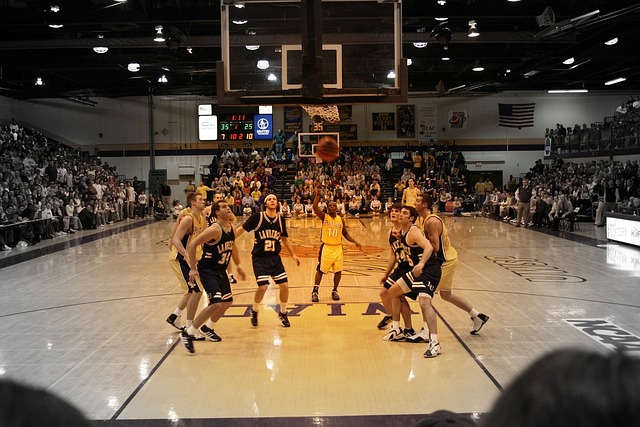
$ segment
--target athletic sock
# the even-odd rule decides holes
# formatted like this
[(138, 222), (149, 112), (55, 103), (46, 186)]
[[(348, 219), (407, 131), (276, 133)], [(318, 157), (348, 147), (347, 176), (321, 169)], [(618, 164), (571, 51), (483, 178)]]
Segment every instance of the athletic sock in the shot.
[(178, 308), (176, 308), (173, 313), (174, 314), (177, 316), (180, 316), (183, 310), (182, 310)]
[(187, 328), (193, 325), (193, 320), (186, 320), (186, 326)]
[(430, 334), (430, 342), (432, 343), (436, 343), (440, 342), (438, 340), (437, 334), (431, 333)]
[(473, 308), (468, 312), (471, 318), (474, 318), (478, 316), (479, 312), (474, 308)]
[(252, 306), (252, 310), (256, 312), (259, 311), (260, 304), (258, 303), (253, 303)]
[(187, 334), (192, 335), (190, 336), (195, 336), (196, 332), (197, 332), (196, 328), (192, 325), (187, 328), (186, 329)]
[(214, 323), (210, 318), (209, 320), (207, 320), (205, 324), (209, 329), (213, 330), (215, 325), (215, 321)]
[(392, 329), (400, 329), (400, 321), (394, 321), (396, 320), (392, 321)]
[(425, 323), (424, 321), (423, 328), (425, 331), (429, 331), (429, 327), (426, 321)]
[(280, 302), (280, 312), (283, 313), (287, 313), (287, 302)]

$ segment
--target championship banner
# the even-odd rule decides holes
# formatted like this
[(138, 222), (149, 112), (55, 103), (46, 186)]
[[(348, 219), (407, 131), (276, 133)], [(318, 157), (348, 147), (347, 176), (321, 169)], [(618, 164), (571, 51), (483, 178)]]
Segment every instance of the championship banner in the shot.
[(415, 105), (397, 105), (397, 138), (415, 138), (416, 135), (415, 130), (416, 125), (415, 118)]
[(287, 141), (293, 136), (295, 132), (302, 132), (302, 107), (284, 107), (284, 128), (285, 140)]
[(395, 130), (395, 113), (391, 112), (386, 113), (382, 112), (383, 113), (372, 113), (372, 131), (384, 131)]
[(418, 105), (417, 117), (418, 127), (418, 140), (424, 143), (438, 140), (437, 128), (437, 106), (433, 104)]
[(458, 129), (467, 129), (467, 125), (468, 115), (466, 110), (450, 110), (448, 113), (448, 119), (449, 129), (455, 130)]

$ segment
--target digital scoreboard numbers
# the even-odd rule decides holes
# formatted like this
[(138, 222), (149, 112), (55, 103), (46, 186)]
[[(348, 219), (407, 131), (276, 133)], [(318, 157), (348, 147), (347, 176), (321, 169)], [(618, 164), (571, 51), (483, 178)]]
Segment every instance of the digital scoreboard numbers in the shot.
[(218, 140), (223, 141), (235, 141), (254, 140), (254, 121), (253, 114), (218, 114)]
[(199, 139), (202, 141), (210, 141), (241, 142), (257, 140), (271, 140), (273, 137), (273, 117), (270, 110), (266, 113), (256, 108), (225, 109), (209, 104), (203, 104), (198, 106), (198, 123)]

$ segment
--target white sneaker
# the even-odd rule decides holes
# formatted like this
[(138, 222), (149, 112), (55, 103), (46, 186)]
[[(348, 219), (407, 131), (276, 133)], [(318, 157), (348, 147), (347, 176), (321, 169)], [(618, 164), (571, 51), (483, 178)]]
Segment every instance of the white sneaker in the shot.
[(391, 328), (388, 333), (384, 335), (382, 339), (386, 341), (397, 341), (401, 340), (405, 337), (404, 336), (402, 328)]
[(419, 343), (428, 343), (429, 341), (429, 331), (427, 330), (423, 327), (419, 332), (411, 336), (406, 338), (407, 343), (408, 342)]
[(424, 358), (432, 358), (437, 356), (437, 355), (442, 353), (442, 349), (439, 342), (431, 342), (429, 348), (424, 354)]
[(485, 323), (489, 320), (489, 316), (486, 315), (482, 313), (480, 313), (475, 317), (471, 319), (473, 322), (473, 329), (469, 332), (474, 335), (478, 333)]

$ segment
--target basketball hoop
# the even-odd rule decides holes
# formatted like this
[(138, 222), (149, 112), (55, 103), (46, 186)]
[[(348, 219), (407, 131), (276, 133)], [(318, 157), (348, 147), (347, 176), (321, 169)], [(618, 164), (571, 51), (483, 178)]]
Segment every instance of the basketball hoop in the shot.
[(537, 16), (536, 17), (536, 21), (539, 27), (548, 26), (555, 24), (555, 15), (553, 9), (549, 6), (547, 6), (543, 13), (541, 15)]
[(337, 105), (300, 105), (307, 113), (311, 118), (315, 120), (315, 117), (319, 117), (324, 121), (331, 123), (336, 123), (340, 122), (340, 118), (338, 109)]

